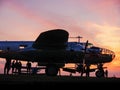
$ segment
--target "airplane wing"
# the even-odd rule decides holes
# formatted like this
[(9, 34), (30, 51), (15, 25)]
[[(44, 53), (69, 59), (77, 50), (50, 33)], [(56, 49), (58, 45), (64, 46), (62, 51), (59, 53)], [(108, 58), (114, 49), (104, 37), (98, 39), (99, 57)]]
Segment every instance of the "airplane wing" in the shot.
[(40, 49), (65, 49), (66, 48), (67, 40), (68, 42), (68, 37), (69, 35), (67, 31), (62, 29), (53, 29), (55, 30), (51, 30), (43, 32), (40, 34), (33, 44), (33, 48)]

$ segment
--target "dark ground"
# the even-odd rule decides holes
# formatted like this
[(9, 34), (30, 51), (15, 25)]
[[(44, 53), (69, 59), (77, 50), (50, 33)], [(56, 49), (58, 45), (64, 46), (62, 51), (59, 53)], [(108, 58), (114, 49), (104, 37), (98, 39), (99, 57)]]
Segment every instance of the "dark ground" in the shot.
[[(115, 87), (116, 89), (116, 85), (118, 87), (120, 87), (120, 78), (101, 78), (91, 77), (87, 77), (71, 76), (54, 76), (38, 75), (40, 74), (36, 75), (6, 75), (0, 74), (0, 87), (9, 88), (8, 86), (10, 86), (10, 88), (16, 87), (19, 86), (19, 89), (24, 87), (25, 88), (29, 88), (33, 87), (38, 88), (36, 87), (41, 88), (54, 88), (56, 87), (60, 89), (60, 88), (64, 88), (63, 89), (67, 87), (68, 88), (82, 88), (80, 87), (85, 88), (91, 88), (91, 89), (95, 87), (99, 88), (97, 89), (104, 88), (101, 86), (108, 86), (109, 88), (115, 85)], [(97, 87), (98, 86), (100, 87)]]

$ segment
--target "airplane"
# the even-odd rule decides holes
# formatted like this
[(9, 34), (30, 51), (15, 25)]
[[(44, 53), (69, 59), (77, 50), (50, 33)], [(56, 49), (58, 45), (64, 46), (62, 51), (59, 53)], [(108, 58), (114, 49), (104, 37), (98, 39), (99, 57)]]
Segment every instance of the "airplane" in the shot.
[[(56, 76), (61, 68), (65, 71), (72, 72), (77, 72), (81, 73), (83, 70), (85, 74), (86, 73), (88, 68), (90, 73), (91, 72), (97, 70), (96, 72), (96, 76), (99, 77), (103, 77), (104, 75), (104, 70), (103, 64), (106, 63), (111, 62), (115, 57), (115, 53), (109, 49), (97, 47), (88, 42), (88, 40), (85, 42), (68, 42), (69, 34), (67, 30), (61, 29), (51, 29), (53, 30), (48, 30), (41, 33), (39, 35), (35, 41), (0, 41), (0, 58), (8, 58), (16, 60), (26, 61), (37, 62), (38, 64), (38, 66), (46, 66), (45, 70), (45, 74), (49, 76)], [(75, 69), (67, 68), (66, 69), (65, 64), (72, 63), (73, 63), (76, 65)], [(97, 65), (97, 68), (93, 69), (90, 69), (90, 65), (93, 65)], [(80, 68), (79, 70), (81, 62), (84, 68), (81, 72)], [(81, 38), (80, 35), (79, 38)], [(78, 41), (80, 41), (79, 39)], [(7, 63), (7, 60), (6, 61)], [(88, 75), (89, 77), (89, 74)]]

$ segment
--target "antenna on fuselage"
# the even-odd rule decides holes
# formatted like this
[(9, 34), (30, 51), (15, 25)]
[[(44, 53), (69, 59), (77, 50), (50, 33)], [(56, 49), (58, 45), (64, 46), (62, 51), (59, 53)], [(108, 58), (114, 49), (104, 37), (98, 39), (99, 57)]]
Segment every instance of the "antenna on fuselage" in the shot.
[(72, 38), (78, 38), (78, 42), (80, 42), (80, 39), (84, 37), (78, 36), (76, 37), (69, 37)]

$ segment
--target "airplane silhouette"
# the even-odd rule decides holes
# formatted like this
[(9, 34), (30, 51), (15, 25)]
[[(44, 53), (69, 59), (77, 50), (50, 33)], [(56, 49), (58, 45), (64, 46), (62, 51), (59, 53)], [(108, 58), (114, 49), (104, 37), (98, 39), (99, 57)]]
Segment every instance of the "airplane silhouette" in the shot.
[[(104, 77), (104, 69), (103, 64), (106, 63), (110, 62), (114, 59), (115, 55), (116, 54), (112, 51), (107, 49), (94, 46), (88, 47), (88, 46), (92, 44), (88, 42), (88, 39), (85, 43), (77, 42), (68, 42), (69, 34), (66, 30), (62, 29), (52, 29), (54, 30), (50, 30), (40, 33), (40, 34), (35, 41), (0, 41), (0, 58), (6, 58), (6, 62), (7, 62), (7, 58), (17, 60), (26, 61), (37, 62), (39, 67), (40, 66), (42, 65), (46, 66), (45, 70), (45, 74), (49, 76), (56, 76), (61, 67), (64, 71), (67, 71), (73, 73), (77, 72), (82, 73), (86, 73), (87, 76), (89, 76), (89, 72), (97, 71), (96, 72), (96, 76), (99, 77)], [(68, 63), (73, 63), (77, 66), (73, 68), (75, 69), (68, 68), (64, 67), (66, 66), (64, 65)], [(93, 69), (90, 69), (90, 65), (93, 65), (97, 65), (97, 68)], [(80, 65), (82, 64), (82, 70), (80, 66)]]

